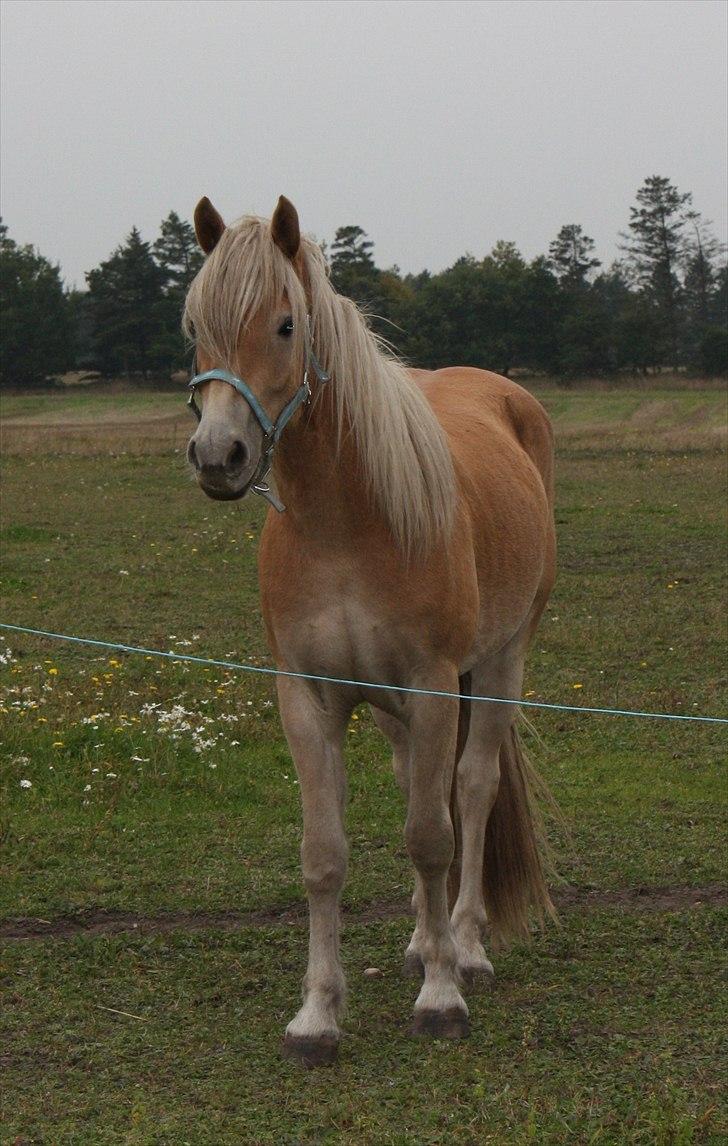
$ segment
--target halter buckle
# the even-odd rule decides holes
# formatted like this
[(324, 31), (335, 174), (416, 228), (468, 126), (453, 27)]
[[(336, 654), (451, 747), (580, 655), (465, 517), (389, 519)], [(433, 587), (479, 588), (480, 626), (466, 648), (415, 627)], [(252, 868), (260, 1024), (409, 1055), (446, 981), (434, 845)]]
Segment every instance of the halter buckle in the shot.
[(280, 513), (285, 512), (285, 506), (280, 500), (267, 483), (260, 482), (251, 486), (252, 490), (267, 501), (275, 509)]

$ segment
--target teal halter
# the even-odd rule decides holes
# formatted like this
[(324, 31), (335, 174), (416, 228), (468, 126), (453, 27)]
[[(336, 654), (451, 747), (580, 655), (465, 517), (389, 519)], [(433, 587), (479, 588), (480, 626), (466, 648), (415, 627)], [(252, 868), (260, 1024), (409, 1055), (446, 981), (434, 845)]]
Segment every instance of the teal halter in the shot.
[(328, 382), (330, 377), (318, 360), (313, 350), (309, 336), (307, 337), (306, 358), (303, 381), (293, 397), (282, 410), (275, 422), (271, 420), (253, 392), (244, 380), (224, 369), (213, 369), (193, 376), (188, 386), (191, 393), (187, 404), (200, 422), (202, 414), (195, 400), (196, 388), (210, 380), (220, 380), (232, 386), (247, 402), (257, 419), (263, 431), (263, 446), (259, 462), (243, 493), (251, 489), (264, 498), (281, 513), (285, 508), (265, 481), (271, 467), (275, 448), (286, 426), (299, 407), (309, 401), (311, 394), (308, 373), (311, 366), (320, 384)]

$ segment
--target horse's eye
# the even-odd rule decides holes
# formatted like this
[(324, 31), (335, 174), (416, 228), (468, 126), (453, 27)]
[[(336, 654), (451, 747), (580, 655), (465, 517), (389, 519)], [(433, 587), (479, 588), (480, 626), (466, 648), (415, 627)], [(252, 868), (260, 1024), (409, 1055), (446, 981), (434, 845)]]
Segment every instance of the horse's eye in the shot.
[(292, 334), (294, 327), (293, 321), (291, 317), (289, 317), (284, 320), (277, 333), (283, 337), (288, 337)]

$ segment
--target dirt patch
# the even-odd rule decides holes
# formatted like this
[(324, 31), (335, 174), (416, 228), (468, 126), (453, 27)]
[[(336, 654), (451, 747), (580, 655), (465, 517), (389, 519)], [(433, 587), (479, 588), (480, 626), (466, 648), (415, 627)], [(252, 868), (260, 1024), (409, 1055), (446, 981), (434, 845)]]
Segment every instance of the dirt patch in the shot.
[[(283, 907), (262, 909), (250, 912), (230, 911), (208, 912), (172, 912), (154, 916), (145, 916), (127, 912), (94, 909), (53, 919), (29, 918), (0, 922), (0, 940), (26, 940), (135, 932), (143, 934), (179, 931), (194, 932), (209, 930), (233, 931), (251, 927), (303, 926), (307, 919), (307, 904), (299, 902)], [(728, 887), (719, 884), (699, 887), (674, 886), (625, 888), (609, 890), (571, 886), (563, 887), (553, 893), (554, 902), (561, 913), (618, 907), (629, 912), (674, 912), (699, 908), (728, 906)], [(393, 902), (375, 902), (360, 910), (342, 909), (343, 926), (404, 918), (410, 915), (409, 901), (401, 899)]]
[(728, 906), (728, 886), (717, 884), (696, 887), (676, 886), (655, 887), (641, 886), (630, 888), (606, 889), (565, 886), (554, 893), (554, 902), (559, 910), (566, 911), (582, 908), (609, 908), (620, 907), (628, 911), (661, 912), (680, 911), (702, 906), (715, 907)]
[(54, 422), (35, 423), (21, 418), (0, 422), (0, 435), (3, 453), (8, 456), (23, 456), (36, 453), (40, 447), (46, 454), (90, 457), (118, 453), (146, 456), (169, 452), (186, 446), (190, 434), (194, 428), (194, 424), (182, 407), (181, 412), (163, 415), (149, 411), (130, 419), (108, 419), (98, 418), (94, 421)]
[(61, 429), (70, 433), (92, 430), (99, 426), (116, 428), (121, 434), (132, 435), (138, 425), (151, 424), (167, 425), (181, 420), (190, 426), (195, 425), (180, 402), (180, 410), (161, 413), (158, 409), (140, 410), (132, 414), (113, 410), (90, 410), (87, 417), (73, 417), (66, 411), (45, 412), (37, 414), (11, 416), (4, 418), (2, 424), (5, 431), (32, 428), (37, 431)]
[(656, 399), (643, 402), (627, 419), (629, 425), (636, 428), (648, 428), (663, 423), (673, 424), (679, 414), (680, 405), (675, 400), (665, 399)]

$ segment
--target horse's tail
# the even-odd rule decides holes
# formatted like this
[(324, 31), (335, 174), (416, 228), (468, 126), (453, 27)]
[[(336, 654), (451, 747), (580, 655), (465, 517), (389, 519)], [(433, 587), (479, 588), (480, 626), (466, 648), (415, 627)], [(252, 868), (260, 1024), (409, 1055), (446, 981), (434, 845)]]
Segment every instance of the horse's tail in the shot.
[[(487, 822), (484, 850), (483, 891), (492, 944), (500, 948), (512, 941), (529, 939), (531, 917), (543, 926), (546, 917), (558, 918), (547, 887), (542, 857), (548, 858), (549, 852), (542, 818), (536, 800), (537, 795), (555, 808), (553, 798), (526, 756), (515, 721), (499, 749), (500, 778), (497, 795)], [(450, 809), (455, 831), (455, 856), (451, 866), (448, 888), (451, 905), (456, 898), (460, 880), (461, 846), (460, 820), (457, 806), (456, 781), (454, 777), (451, 793)]]
[(553, 805), (550, 794), (528, 759), (520, 740), (515, 721), (500, 748), (500, 778), (497, 795), (487, 823), (485, 840), (483, 881), (484, 897), (493, 943), (500, 947), (511, 941), (530, 938), (529, 920), (532, 914), (542, 927), (547, 917), (557, 918), (546, 882), (542, 858), (549, 855), (542, 818), (535, 798), (540, 796)]
[[(457, 776), (459, 763), (467, 740), (470, 724), (471, 700), (461, 698), (459, 706), (456, 753), (451, 783), (450, 798), (450, 813), (454, 836), (454, 853), (448, 873), (447, 889), (449, 906), (451, 911), (457, 898), (460, 885), (462, 850), (462, 842), (461, 825), (457, 799)], [(459, 678), (459, 689), (461, 696), (468, 696), (471, 692), (471, 675), (468, 671)]]

